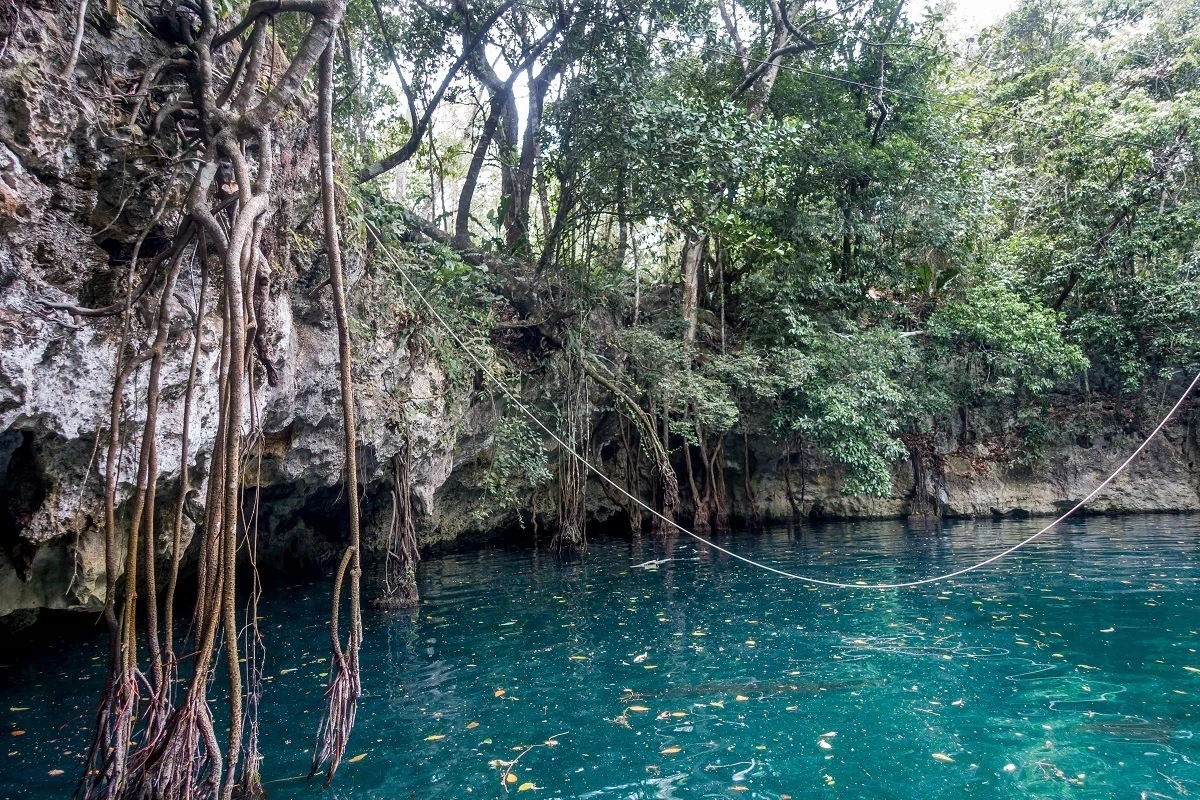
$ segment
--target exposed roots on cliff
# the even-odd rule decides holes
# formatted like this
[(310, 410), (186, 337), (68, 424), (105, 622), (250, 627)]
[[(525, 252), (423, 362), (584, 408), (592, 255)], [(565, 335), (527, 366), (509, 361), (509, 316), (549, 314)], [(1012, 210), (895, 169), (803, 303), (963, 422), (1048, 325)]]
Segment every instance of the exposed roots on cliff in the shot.
[[(46, 303), (81, 318), (121, 317), (110, 409), (104, 494), (106, 590), (104, 614), (111, 638), (108, 672), (77, 797), (85, 798), (221, 798), (262, 796), (256, 723), (261, 686), (261, 642), (256, 623), (260, 587), (255, 573), (243, 628), (238, 619), (237, 565), (242, 551), (256, 564), (258, 467), (253, 472), (254, 497), (247, 520), (243, 492), (254, 438), (261, 448), (254, 388), (256, 367), (273, 383), (276, 374), (261, 334), (268, 266), (262, 242), (273, 208), (277, 132), (281, 113), (292, 105), (307, 76), (321, 58), (321, 180), (325, 232), (339, 342), (351, 540), (339, 577), (333, 623), (335, 659), (318, 751), (332, 779), (351, 730), (360, 689), (358, 654), (361, 638), (357, 488), (349, 338), (334, 199), (332, 123), (332, 39), (345, 11), (345, 0), (253, 2), (240, 20), (223, 22), (211, 0), (163, 9), (170, 38), (162, 58), (147, 68), (128, 99), (131, 146), (177, 155), (158, 190), (154, 216), (135, 243), (121, 301), (96, 309)], [(186, 504), (190, 493), (190, 430), (209, 283), (223, 322), (218, 371), (219, 412), (209, 469), (205, 516), (195, 535), (197, 558), (196, 602), (187, 647), (181, 647), (173, 623)], [(164, 363), (172, 354), (174, 288), (184, 266), (199, 274), (200, 291), (195, 312), (181, 435), (183, 464), (173, 517), (161, 533), (156, 527), (160, 395)], [(144, 413), (128, 520), (117, 520), (117, 490), (121, 478), (127, 388), (139, 384), (145, 370)], [(218, 739), (208, 691), (223, 654), (229, 693), (228, 729), (223, 748)], [(296, 14), (308, 19), (307, 29), (286, 65), (273, 26), (277, 14)], [(149, 257), (141, 281), (135, 280), (143, 246), (163, 218), (175, 224), (169, 244)], [(348, 564), (351, 632), (344, 652), (338, 643), (337, 609)], [(157, 309), (141, 348), (133, 314), (134, 304), (157, 295)], [(157, 542), (170, 539), (170, 569), (164, 596), (159, 598)], [(182, 665), (190, 666), (186, 693), (178, 704), (174, 688)], [(124, 552), (124, 586), (118, 609), (118, 557)], [(79, 46), (74, 44), (65, 72), (73, 73)]]
[(410, 430), (405, 422), (403, 450), (393, 458), (392, 511), (386, 547), (386, 558), (384, 580), (384, 594), (375, 600), (375, 606), (381, 608), (404, 608), (414, 606), (419, 600), (415, 572), (419, 557), (411, 498), (410, 464), (412, 456), (412, 443)]

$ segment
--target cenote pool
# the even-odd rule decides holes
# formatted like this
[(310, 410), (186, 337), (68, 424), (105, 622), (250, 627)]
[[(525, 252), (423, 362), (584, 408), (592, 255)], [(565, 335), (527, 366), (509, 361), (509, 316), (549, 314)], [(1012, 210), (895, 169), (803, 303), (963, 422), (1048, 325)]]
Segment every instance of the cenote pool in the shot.
[[(595, 540), (584, 557), (564, 558), (526, 549), (493, 548), (425, 560), (419, 575), (423, 602), (416, 615), (367, 613), (363, 700), (348, 757), (329, 796), (398, 800), (505, 796), (497, 761), (517, 760), (508, 792), (524, 797), (617, 798), (959, 798), (1176, 798), (1200, 792), (1200, 738), (1195, 738), (1200, 690), (1200, 518), (1162, 516), (1074, 521), (995, 567), (939, 586), (880, 593), (808, 588), (702, 551), (685, 539)], [(100, 638), (16, 660), (4, 655), (0, 694), (5, 754), (0, 796), (59, 799), (70, 795), (103, 669)], [(725, 537), (721, 543), (773, 565), (832, 579), (897, 580), (950, 570), (997, 551), (1041, 526), (1038, 522), (952, 524), (929, 532), (895, 523), (841, 525)], [(328, 585), (273, 586), (263, 610), (268, 656), (262, 723), (265, 780), (272, 798), (316, 797), (320, 786), (305, 781), (326, 667)]]

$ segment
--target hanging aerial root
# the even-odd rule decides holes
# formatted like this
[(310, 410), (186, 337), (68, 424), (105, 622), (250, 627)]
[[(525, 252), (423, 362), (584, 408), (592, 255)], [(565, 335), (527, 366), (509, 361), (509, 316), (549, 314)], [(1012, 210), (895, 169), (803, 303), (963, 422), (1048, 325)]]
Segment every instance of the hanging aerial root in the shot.
[(343, 584), (347, 570), (357, 554), (356, 549), (350, 546), (344, 553), (335, 578), (331, 616), (331, 636), (332, 652), (330, 674), (325, 706), (317, 734), (312, 766), (308, 777), (314, 777), (324, 765), (326, 771), (325, 787), (330, 784), (342, 760), (355, 719), (357, 702), (362, 692), (357, 660), (357, 649), (361, 634), (352, 620), (347, 651), (341, 647), (339, 628), (339, 615)]
[(384, 582), (384, 594), (373, 602), (375, 607), (383, 609), (411, 608), (419, 601), (415, 570), (419, 557), (411, 500), (411, 481), (409, 467), (412, 449), (409, 428), (405, 425), (403, 450), (393, 457), (392, 515), (388, 535)]
[(137, 772), (132, 797), (169, 798), (173, 800), (204, 800), (216, 796), (222, 771), (222, 757), (209, 705), (202, 685), (193, 681), (192, 690), (183, 704), (175, 712), (169, 721), (166, 733), (149, 751)]
[(118, 670), (108, 682), (102, 699), (95, 732), (86, 760), (88, 766), (82, 779), (77, 786), (74, 796), (86, 800), (93, 798), (117, 798), (122, 796), (129, 777), (129, 756), (133, 748), (132, 739), (134, 725), (138, 715), (138, 675), (136, 671)]
[[(319, 106), (319, 136), (322, 212), (339, 348), (339, 377), (343, 423), (344, 466), (348, 507), (350, 544), (339, 568), (334, 589), (331, 621), (332, 661), (326, 703), (318, 730), (311, 777), (325, 764), (327, 768), (326, 786), (330, 783), (342, 758), (354, 723), (357, 701), (361, 693), (359, 654), (362, 639), (361, 594), (360, 526), (356, 448), (357, 444), (351, 365), (352, 357), (344, 278), (337, 221), (333, 158), (333, 45), (330, 41), (320, 57)], [(349, 569), (348, 592), (349, 632), (345, 651), (340, 647), (338, 618), (342, 585)]]

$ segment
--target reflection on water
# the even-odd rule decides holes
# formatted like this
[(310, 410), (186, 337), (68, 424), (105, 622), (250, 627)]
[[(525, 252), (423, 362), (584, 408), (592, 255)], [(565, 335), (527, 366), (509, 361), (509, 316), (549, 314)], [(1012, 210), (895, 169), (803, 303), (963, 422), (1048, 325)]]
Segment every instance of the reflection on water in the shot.
[[(367, 611), (363, 699), (349, 755), (363, 757), (342, 767), (333, 796), (390, 799), (500, 797), (506, 769), (511, 793), (579, 798), (828, 797), (851, 798), (1186, 797), (1200, 790), (1200, 739), (1193, 739), (1200, 686), (1199, 519), (1165, 516), (1075, 521), (1003, 563), (946, 584), (907, 590), (847, 592), (799, 585), (695, 548), (689, 540), (594, 541), (583, 558), (563, 558), (527, 550), (492, 549), (431, 559), (420, 568), (423, 603), (413, 616)], [(64, 798), (72, 787), (104, 664), (99, 640), (0, 669), (0, 702), (6, 758), (0, 796)], [(839, 580), (891, 581), (948, 571), (997, 551), (1041, 526), (1034, 521), (951, 525), (931, 532), (888, 522), (727, 537), (722, 544), (781, 568)], [(313, 797), (319, 786), (305, 782), (327, 663), (327, 585), (274, 589), (263, 607), (268, 679), (263, 705), (264, 776), (272, 798)]]

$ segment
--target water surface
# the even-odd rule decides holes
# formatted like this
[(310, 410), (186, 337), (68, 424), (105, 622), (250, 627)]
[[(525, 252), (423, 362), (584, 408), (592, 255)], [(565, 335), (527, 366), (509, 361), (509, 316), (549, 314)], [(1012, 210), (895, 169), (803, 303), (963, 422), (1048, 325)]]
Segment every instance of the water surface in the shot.
[[(938, 586), (887, 592), (847, 592), (800, 585), (699, 550), (687, 539), (594, 540), (583, 557), (563, 558), (527, 549), (493, 548), (429, 559), (420, 568), (421, 607), (415, 615), (367, 612), (363, 700), (349, 755), (329, 796), (396, 799), (503, 797), (502, 762), (516, 761), (508, 791), (522, 797), (617, 798), (1025, 798), (1181, 798), (1200, 791), (1200, 739), (1193, 738), (1200, 687), (1200, 518), (1162, 516), (1075, 521), (996, 566)], [(6, 755), (0, 797), (65, 798), (73, 786), (103, 668), (103, 641), (96, 639), (22, 659), (0, 656), (0, 715)], [(1038, 522), (952, 524), (929, 532), (894, 523), (858, 524), (725, 537), (722, 544), (775, 566), (831, 579), (900, 580), (951, 570), (996, 552), (1041, 526)], [(317, 796), (319, 786), (305, 782), (328, 657), (328, 584), (272, 588), (262, 610), (268, 653), (262, 724), (265, 781), (273, 799)]]

